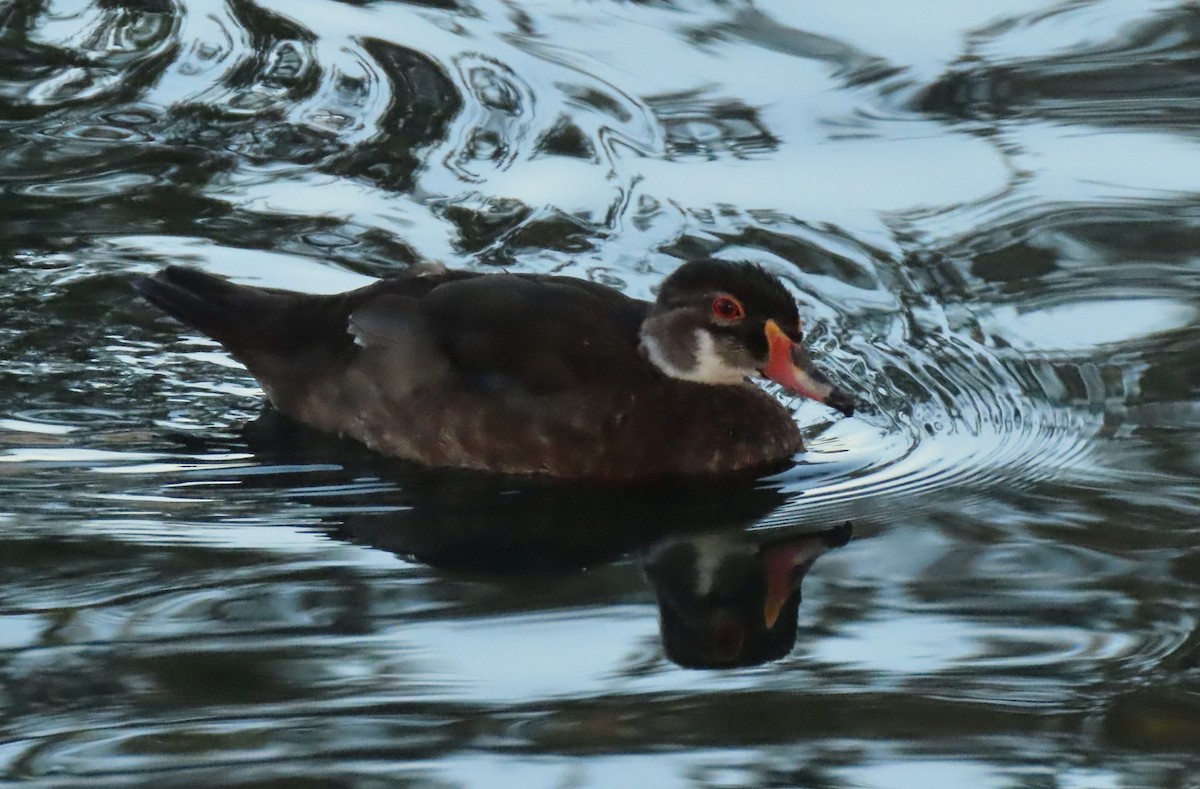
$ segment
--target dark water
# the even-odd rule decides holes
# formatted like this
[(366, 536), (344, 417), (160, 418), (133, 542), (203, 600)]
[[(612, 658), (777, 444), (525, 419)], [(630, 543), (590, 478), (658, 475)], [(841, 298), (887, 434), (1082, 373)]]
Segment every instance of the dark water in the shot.
[[(555, 787), (1200, 787), (1200, 7), (1191, 2), (1006, 0), (994, 3), (357, 2), (328, 0), (0, 0), (0, 740), (0, 778), (53, 786), (276, 785)], [(825, 367), (866, 401), (853, 420), (795, 402), (810, 450), (793, 470), (751, 485), (623, 492), (557, 489), (413, 472), (263, 414), (261, 392), (223, 353), (131, 297), (128, 278), (176, 261), (271, 285), (331, 292), (426, 261), (487, 270), (555, 271), (605, 282), (642, 297), (682, 259), (702, 255), (759, 261), (790, 282)], [(762, 610), (754, 563), (779, 545), (835, 546), (851, 519), (855, 538), (815, 562), (772, 644), (751, 615)], [(748, 609), (691, 599), (674, 555), (742, 561)], [(754, 652), (762, 665), (694, 671), (676, 663)]]

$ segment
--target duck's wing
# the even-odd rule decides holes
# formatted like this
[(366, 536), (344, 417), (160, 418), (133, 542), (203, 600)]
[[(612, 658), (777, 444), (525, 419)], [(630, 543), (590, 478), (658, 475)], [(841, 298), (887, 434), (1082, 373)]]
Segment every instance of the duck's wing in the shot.
[(353, 337), (349, 332), (349, 315), (359, 307), (382, 297), (396, 295), (419, 299), (439, 285), (459, 279), (479, 276), (470, 272), (448, 271), (383, 280), (353, 291), (334, 295), (313, 295), (278, 289), (241, 285), (197, 269), (183, 266), (168, 266), (151, 276), (137, 277), (132, 282), (134, 289), (147, 300), (165, 312), (222, 344), (236, 357), (266, 355), (302, 357), (315, 352), (337, 355), (354, 353)]
[(347, 329), (361, 348), (385, 356), (389, 368), (451, 375), (465, 388), (504, 395), (543, 395), (572, 389), (605, 386), (646, 372), (638, 349), (638, 330), (649, 306), (602, 285), (563, 277), (499, 274), (442, 281), (422, 293), (384, 292), (363, 301), (349, 313)]
[(649, 305), (602, 285), (564, 277), (498, 274), (486, 275), (456, 271), (383, 280), (357, 290), (337, 295), (314, 295), (240, 285), (196, 269), (172, 266), (133, 282), (138, 292), (164, 311), (221, 343), (232, 355), (247, 366), (269, 392), (304, 390), (312, 381), (354, 374), (377, 377), (395, 396), (435, 381), (505, 395), (539, 395), (635, 379), (649, 368), (637, 351), (639, 327)]

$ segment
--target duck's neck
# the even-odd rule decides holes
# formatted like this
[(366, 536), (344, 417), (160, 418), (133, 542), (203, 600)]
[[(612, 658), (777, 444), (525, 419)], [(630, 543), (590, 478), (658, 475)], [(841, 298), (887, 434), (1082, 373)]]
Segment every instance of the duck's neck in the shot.
[(640, 352), (663, 374), (674, 379), (713, 385), (738, 385), (744, 383), (748, 372), (731, 368), (719, 353), (711, 333), (699, 327), (685, 325), (669, 312), (645, 320), (640, 331)]

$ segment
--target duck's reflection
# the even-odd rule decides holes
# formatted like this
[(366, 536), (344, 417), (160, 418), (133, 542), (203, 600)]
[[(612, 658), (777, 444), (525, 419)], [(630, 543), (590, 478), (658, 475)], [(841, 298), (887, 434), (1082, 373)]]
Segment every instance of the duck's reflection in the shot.
[(755, 665), (786, 656), (796, 643), (802, 580), (820, 554), (847, 543), (853, 533), (849, 523), (825, 531), (774, 538), (768, 543), (758, 543), (743, 532), (729, 532), (664, 539), (646, 553), (645, 567), (657, 594), (662, 641), (668, 658), (684, 667), (713, 668)]
[[(844, 544), (852, 537), (849, 523), (816, 532), (810, 528), (745, 531), (787, 501), (779, 490), (747, 478), (662, 481), (651, 484), (611, 486), (529, 481), (461, 471), (433, 471), (386, 459), (302, 427), (270, 411), (246, 428), (245, 435), (260, 462), (295, 468), (297, 464), (338, 464), (341, 480), (375, 478), (395, 483), (396, 487), (370, 496), (377, 510), (332, 506), (330, 519), (335, 536), (388, 551), (445, 570), (504, 575), (555, 574), (592, 568), (630, 556), (641, 559), (658, 600), (662, 640), (667, 657), (685, 667), (719, 668), (754, 665), (783, 657), (795, 646), (801, 581), (821, 553)], [(269, 484), (271, 475), (256, 474), (254, 479)], [(322, 486), (335, 496), (337, 484)]]

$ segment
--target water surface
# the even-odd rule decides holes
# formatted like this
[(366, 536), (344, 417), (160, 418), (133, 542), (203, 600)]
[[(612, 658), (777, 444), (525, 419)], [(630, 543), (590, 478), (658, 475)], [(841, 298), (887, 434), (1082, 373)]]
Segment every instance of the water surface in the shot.
[[(1193, 2), (1013, 0), (989, 3), (356, 2), (329, 0), (7, 0), (0, 7), (0, 589), (0, 777), (50, 786), (211, 785), (1027, 787), (1197, 787), (1200, 773), (1200, 493), (1200, 28)], [(823, 366), (864, 401), (854, 419), (790, 400), (810, 448), (793, 469), (750, 485), (709, 491), (569, 492), (413, 472), (278, 420), (247, 373), (214, 346), (133, 298), (128, 279), (179, 261), (251, 282), (328, 293), (429, 263), (481, 270), (556, 272), (603, 282), (642, 298), (682, 260), (703, 255), (760, 262), (789, 283)], [(812, 564), (785, 652), (760, 665), (704, 671), (681, 667), (659, 634), (666, 549), (693, 546), (735, 557), (849, 522), (855, 538)]]

